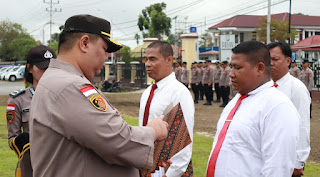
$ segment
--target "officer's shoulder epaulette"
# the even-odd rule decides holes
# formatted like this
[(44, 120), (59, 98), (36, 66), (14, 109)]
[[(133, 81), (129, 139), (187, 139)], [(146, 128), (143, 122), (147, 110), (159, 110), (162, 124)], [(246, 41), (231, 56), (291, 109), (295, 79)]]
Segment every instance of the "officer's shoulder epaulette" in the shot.
[(20, 95), (25, 93), (25, 89), (21, 89), (14, 91), (9, 94), (10, 97), (14, 98)]

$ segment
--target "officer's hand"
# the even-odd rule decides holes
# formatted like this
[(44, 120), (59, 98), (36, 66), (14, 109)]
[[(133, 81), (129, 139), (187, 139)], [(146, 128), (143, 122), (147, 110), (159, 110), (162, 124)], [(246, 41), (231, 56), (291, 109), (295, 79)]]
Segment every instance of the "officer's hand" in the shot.
[(164, 116), (163, 115), (154, 119), (146, 125), (149, 127), (153, 130), (154, 140), (155, 141), (159, 141), (163, 140), (167, 137), (168, 133), (168, 123), (164, 121), (163, 120)]
[(293, 177), (298, 176), (303, 176), (304, 174), (304, 173), (303, 169), (294, 169), (293, 176), (292, 174)]

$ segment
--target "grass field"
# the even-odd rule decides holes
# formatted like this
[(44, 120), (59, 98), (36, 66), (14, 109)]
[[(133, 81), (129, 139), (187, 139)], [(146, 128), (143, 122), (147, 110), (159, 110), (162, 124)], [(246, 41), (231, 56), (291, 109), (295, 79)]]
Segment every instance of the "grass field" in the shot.
[[(5, 107), (0, 105), (0, 177), (13, 177), (17, 161), (17, 158), (13, 151), (8, 147), (7, 138), (7, 130), (5, 114)], [(192, 156), (194, 171), (194, 177), (205, 177), (205, 174), (208, 157), (211, 149), (213, 139), (195, 134), (194, 133), (193, 154), (193, 158)], [(314, 163), (309, 161), (306, 166), (305, 173), (304, 177), (320, 177), (320, 164)], [(129, 117), (130, 116), (124, 116), (124, 118), (129, 124), (134, 125), (138, 125), (138, 119)]]

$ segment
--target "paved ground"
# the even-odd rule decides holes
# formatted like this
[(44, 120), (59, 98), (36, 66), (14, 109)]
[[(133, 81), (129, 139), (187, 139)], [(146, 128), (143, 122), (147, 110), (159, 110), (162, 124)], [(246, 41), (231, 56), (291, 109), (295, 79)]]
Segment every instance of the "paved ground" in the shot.
[[(194, 131), (202, 133), (211, 136), (215, 133), (216, 129), (216, 125), (220, 115), (222, 111), (222, 108), (220, 108), (218, 103), (215, 103), (211, 106), (207, 106), (201, 105), (205, 102), (200, 100), (199, 104), (195, 104), (195, 124)], [(105, 95), (109, 100), (118, 110), (124, 114), (129, 115), (134, 117), (138, 117), (139, 111), (139, 104), (141, 95), (143, 90), (127, 93), (106, 93)], [(313, 109), (311, 123), (311, 152), (310, 156), (308, 160), (313, 161), (320, 163), (320, 101), (313, 101)], [(12, 83), (8, 82), (0, 81), (0, 102), (0, 106), (5, 106), (8, 98), (7, 94), (19, 88), (23, 88), (23, 82), (18, 82)], [(1, 93), (7, 92), (5, 95), (1, 95), (1, 94)]]

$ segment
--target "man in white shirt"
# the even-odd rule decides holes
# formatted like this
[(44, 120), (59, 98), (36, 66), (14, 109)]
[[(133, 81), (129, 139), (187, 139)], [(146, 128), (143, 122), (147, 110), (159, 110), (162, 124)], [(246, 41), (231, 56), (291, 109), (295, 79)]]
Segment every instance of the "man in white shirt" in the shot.
[(300, 117), (299, 124), (299, 137), (296, 154), (297, 154), (297, 158), (295, 163), (293, 176), (296, 177), (303, 175), (303, 169), (310, 152), (310, 111), (309, 107), (311, 100), (309, 93), (305, 85), (300, 80), (293, 76), (289, 72), (289, 67), (292, 55), (292, 51), (289, 45), (285, 43), (281, 42), (276, 42), (268, 44), (271, 57), (272, 77), (275, 84), (276, 88), (289, 97), (299, 113)]
[[(141, 126), (155, 118), (162, 115), (166, 111), (179, 103), (181, 104), (182, 110), (189, 133), (192, 141), (193, 137), (194, 115), (195, 110), (192, 96), (188, 89), (180, 82), (175, 77), (174, 71), (172, 73), (173, 51), (171, 46), (169, 43), (161, 41), (151, 43), (147, 48), (145, 54), (146, 58), (146, 62), (145, 64), (148, 76), (155, 80), (155, 85), (152, 85), (147, 88), (142, 95), (140, 102), (139, 121), (139, 125)], [(181, 177), (186, 170), (190, 162), (192, 153), (192, 143), (191, 143), (171, 158), (172, 163), (165, 174), (163, 168), (151, 175), (154, 177), (162, 177), (164, 174), (168, 177)], [(149, 112), (146, 113), (148, 103), (149, 101)], [(149, 100), (150, 96), (152, 99), (150, 104)], [(145, 116), (149, 120), (145, 121)]]
[(288, 177), (292, 175), (296, 156), (295, 154), (297, 141), (298, 137), (299, 115), (294, 106), (288, 98), (274, 87), (271, 78), (271, 64), (269, 51), (265, 45), (257, 41), (248, 41), (238, 45), (232, 49), (233, 53), (230, 64), (232, 69), (229, 75), (234, 89), (238, 92), (234, 98), (230, 101), (224, 109), (217, 124), (217, 129), (213, 144), (213, 149), (210, 155), (207, 170), (207, 177), (232, 177), (236, 176), (245, 177), (251, 176), (258, 177)]

